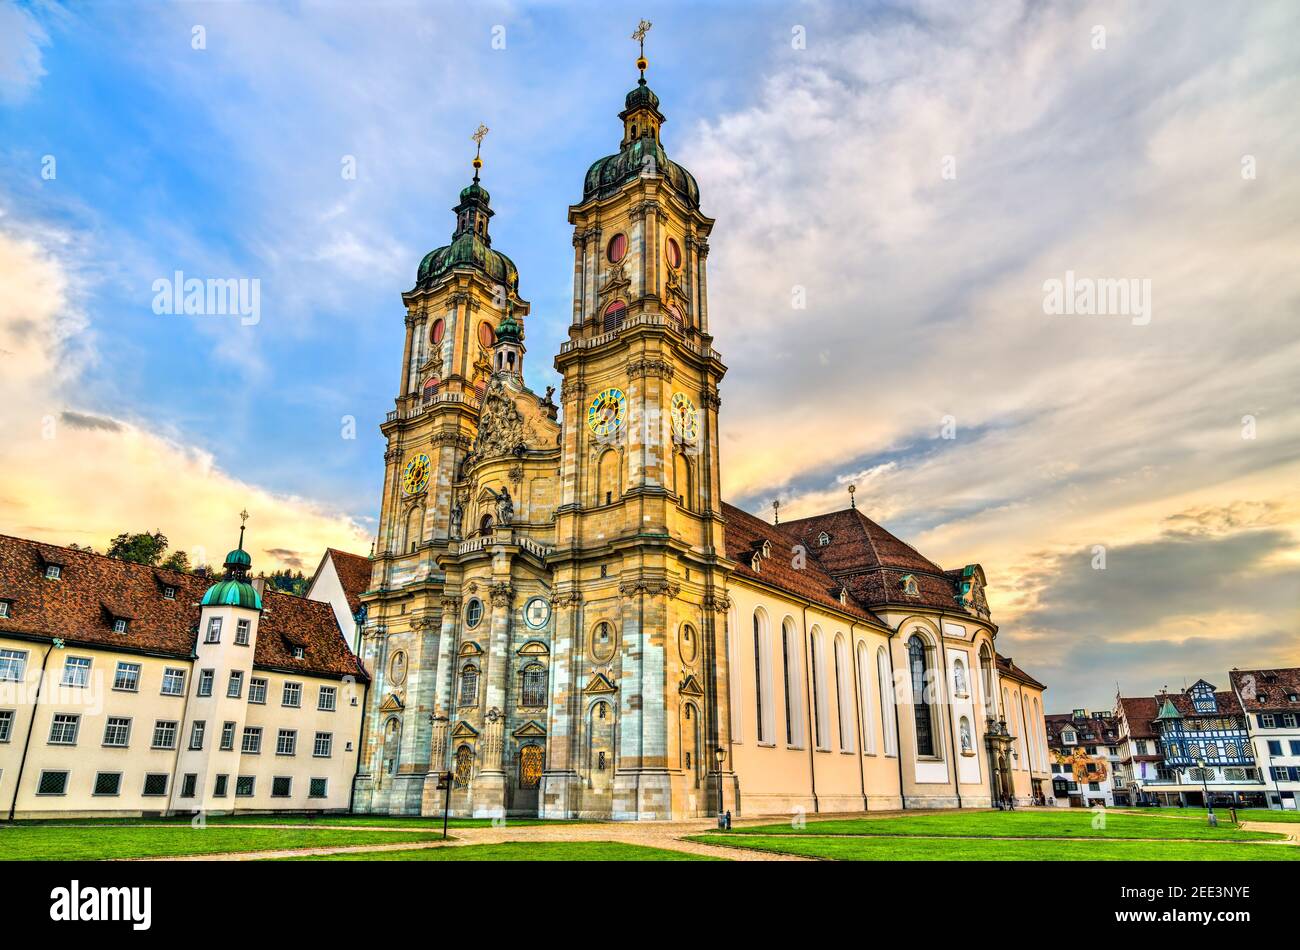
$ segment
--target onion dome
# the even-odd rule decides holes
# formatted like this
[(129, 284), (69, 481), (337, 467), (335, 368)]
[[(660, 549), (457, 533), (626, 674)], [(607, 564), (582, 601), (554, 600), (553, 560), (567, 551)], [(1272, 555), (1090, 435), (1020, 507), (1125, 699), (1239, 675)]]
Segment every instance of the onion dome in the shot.
[[(659, 110), (659, 98), (648, 86), (643, 73), (636, 86), (625, 97), (625, 109), (619, 115), (625, 126), (625, 136), (620, 152), (600, 159), (591, 165), (585, 176), (583, 201), (614, 194), (627, 183), (647, 174), (656, 174), (693, 209), (699, 208), (699, 190), (694, 176), (682, 166), (668, 158), (660, 142), (659, 128), (666, 120)], [(643, 56), (636, 65), (644, 71), (645, 61)]]
[(494, 213), (490, 207), (490, 193), (480, 185), (478, 171), (483, 163), (477, 153), (473, 163), (475, 172), (472, 182), (460, 192), (458, 205), (452, 209), (456, 216), (456, 227), (450, 244), (436, 248), (422, 259), (417, 272), (417, 288), (428, 287), (454, 268), (473, 267), (487, 275), (494, 283), (504, 285), (509, 291), (517, 293), (519, 277), (517, 267), (510, 258), (491, 247), (489, 221)]
[(256, 610), (262, 610), (261, 597), (247, 579), (251, 568), (251, 557), (242, 547), (245, 526), (241, 525), (239, 546), (227, 554), (224, 564), (225, 572), (222, 580), (210, 586), (201, 599), (201, 606), (233, 606)]
[(496, 339), (498, 343), (505, 342), (521, 343), (523, 336), (523, 325), (513, 316), (513, 311), (509, 310), (496, 329)]

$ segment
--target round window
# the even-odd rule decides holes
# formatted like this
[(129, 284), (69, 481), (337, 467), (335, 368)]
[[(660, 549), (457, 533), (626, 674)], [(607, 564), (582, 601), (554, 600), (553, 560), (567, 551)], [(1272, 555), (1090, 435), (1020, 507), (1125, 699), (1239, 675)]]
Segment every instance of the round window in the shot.
[(430, 339), (432, 344), (436, 345), (440, 343), (445, 333), (445, 323), (443, 319), (437, 319), (433, 324), (430, 333)]
[(481, 600), (475, 598), (470, 600), (466, 607), (465, 616), (465, 622), (467, 627), (472, 628), (476, 627), (482, 619), (483, 611), (483, 605)]
[(534, 629), (544, 628), (550, 617), (550, 604), (544, 597), (534, 597), (527, 602), (524, 609), (524, 619), (528, 626)]
[(668, 264), (675, 269), (680, 267), (682, 259), (680, 246), (674, 238), (667, 238), (665, 249)]
[(608, 258), (611, 263), (618, 263), (625, 257), (627, 249), (627, 238), (625, 234), (620, 233), (613, 236), (607, 246), (607, 254)]
[(481, 345), (486, 348), (493, 347), (495, 336), (492, 326), (488, 322), (484, 322), (479, 325), (478, 335)]

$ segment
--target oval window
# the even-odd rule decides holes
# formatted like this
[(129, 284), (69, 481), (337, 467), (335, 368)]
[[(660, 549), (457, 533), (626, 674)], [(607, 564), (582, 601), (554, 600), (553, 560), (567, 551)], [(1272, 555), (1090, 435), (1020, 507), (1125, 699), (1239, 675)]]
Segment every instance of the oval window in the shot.
[(682, 257), (680, 247), (676, 240), (670, 237), (666, 242), (666, 255), (669, 265), (675, 269), (681, 266)]
[(436, 345), (440, 343), (445, 333), (445, 324), (443, 319), (437, 319), (433, 324), (430, 333), (431, 344)]
[(618, 263), (625, 257), (627, 249), (627, 238), (625, 234), (619, 233), (614, 236), (609, 242), (607, 248), (607, 255), (610, 262), (614, 263)]
[(479, 339), (482, 346), (488, 348), (493, 346), (495, 338), (494, 330), (489, 323), (484, 322), (479, 325)]
[(472, 628), (476, 627), (482, 618), (483, 612), (483, 605), (481, 600), (476, 598), (470, 600), (466, 607), (465, 614), (465, 622), (467, 627)]

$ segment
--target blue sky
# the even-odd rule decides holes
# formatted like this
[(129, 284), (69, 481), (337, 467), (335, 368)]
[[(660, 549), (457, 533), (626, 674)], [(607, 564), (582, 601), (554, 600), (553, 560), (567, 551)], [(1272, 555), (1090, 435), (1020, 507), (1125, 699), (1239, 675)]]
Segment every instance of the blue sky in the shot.
[[(944, 565), (984, 564), (1007, 652), (1060, 688), (1059, 704), (1108, 704), (1094, 684), (1125, 680), (1142, 689), (1239, 666), (1298, 661), (1300, 416), (1295, 397), (1300, 134), (1295, 117), (1300, 13), (1289, 3), (1254, 3), (1226, 18), (1213, 3), (909, 4), (7, 4), (0, 7), (0, 347), (10, 437), (0, 487), (0, 531), (101, 545), (117, 531), (159, 526), (187, 549), (225, 549), (229, 514), (249, 505), (263, 561), (312, 567), (326, 543), (364, 551), (377, 509), (383, 450), (377, 427), (396, 390), (403, 334), (401, 300), (424, 253), (448, 240), (456, 194), (469, 178), (473, 128), (488, 124), (483, 181), (494, 197), (493, 244), (516, 260), (529, 301), (527, 377), (537, 391), (558, 382), (550, 366), (570, 313), (572, 250), (566, 214), (589, 164), (617, 147), (622, 98), (635, 81), (633, 27), (650, 18), (649, 77), (668, 117), (664, 145), (699, 178), (705, 212), (718, 218), (710, 261), (711, 326), (730, 371), (723, 385), (724, 491), (752, 511), (779, 497), (790, 517), (844, 506), (850, 481), (863, 508)], [(153, 281), (179, 269), (189, 276), (261, 279), (261, 321), (153, 314)], [(1151, 280), (1154, 319), (1045, 316), (1042, 285), (1066, 274)], [(1123, 574), (1090, 572), (1088, 552), (1100, 543)], [(356, 439), (340, 438), (343, 417), (356, 417)], [(339, 174), (345, 155), (356, 158), (356, 180)], [(1212, 585), (1197, 573), (1217, 562), (1223, 573)], [(45, 155), (58, 163), (53, 181), (40, 176)], [(1175, 652), (1186, 670), (1154, 669)], [(1268, 591), (1243, 606), (1242, 588)]]

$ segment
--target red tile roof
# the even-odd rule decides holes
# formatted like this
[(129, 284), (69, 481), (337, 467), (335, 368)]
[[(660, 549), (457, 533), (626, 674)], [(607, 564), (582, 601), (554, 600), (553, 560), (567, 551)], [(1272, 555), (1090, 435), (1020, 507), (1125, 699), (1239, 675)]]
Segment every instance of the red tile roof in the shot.
[(1231, 681), (1246, 711), (1250, 712), (1269, 711), (1289, 712), (1300, 711), (1300, 668), (1285, 668), (1281, 669), (1231, 670), (1230, 675)]
[[(988, 618), (959, 600), (964, 570), (945, 570), (855, 508), (851, 508), (792, 521), (780, 526), (814, 552), (825, 571), (847, 584), (855, 598), (869, 608), (892, 606), (924, 606), (947, 610), (962, 610)], [(907, 593), (905, 579), (910, 577), (916, 582), (916, 594)], [(829, 536), (827, 545), (819, 544), (822, 532)]]
[[(0, 534), (0, 600), (11, 601), (10, 616), (0, 619), (0, 633), (44, 639), (62, 638), (66, 643), (191, 658), (194, 652), (200, 615), (199, 601), (212, 579)], [(265, 589), (254, 665), (328, 676), (365, 675), (347, 647), (329, 606)], [(61, 564), (63, 574), (57, 581), (44, 578), (46, 564)], [(113, 618), (129, 619), (127, 633), (112, 632)], [(286, 641), (304, 646), (304, 659), (294, 660)], [(174, 600), (163, 597), (165, 586), (175, 587)]]
[[(739, 564), (734, 576), (762, 582), (799, 597), (875, 624), (881, 622), (849, 593), (846, 604), (841, 602), (839, 592), (843, 585), (824, 570), (814, 552), (809, 548), (803, 568), (793, 567), (794, 547), (802, 543), (798, 536), (787, 531), (786, 526), (770, 524), (738, 508), (724, 503), (723, 513), (727, 523), (725, 533), (727, 557)], [(762, 559), (757, 572), (750, 566), (754, 553), (761, 548), (763, 541), (770, 542), (771, 556)]]
[(1154, 722), (1159, 710), (1159, 702), (1153, 697), (1119, 697), (1118, 703), (1124, 719), (1127, 723), (1129, 736), (1133, 738), (1159, 738), (1154, 726)]
[(372, 572), (369, 558), (353, 554), (336, 549), (328, 548), (325, 556), (333, 561), (334, 565), (347, 599), (351, 613), (355, 616), (361, 607), (360, 595), (369, 589)]
[[(1071, 728), (1077, 733), (1075, 745), (1118, 745), (1120, 725), (1117, 719), (1106, 719), (1095, 717), (1076, 718), (1071, 714), (1051, 714), (1044, 716), (1050, 747), (1061, 747), (1065, 745), (1060, 735), (1066, 728)], [(1107, 736), (1107, 730), (1111, 731), (1111, 735)]]
[(1003, 676), (1008, 675), (1031, 687), (1043, 690), (1048, 689), (1045, 685), (1028, 674), (1022, 669), (1014, 664), (1010, 658), (1004, 657), (999, 654), (995, 656), (999, 671)]

